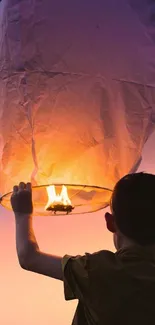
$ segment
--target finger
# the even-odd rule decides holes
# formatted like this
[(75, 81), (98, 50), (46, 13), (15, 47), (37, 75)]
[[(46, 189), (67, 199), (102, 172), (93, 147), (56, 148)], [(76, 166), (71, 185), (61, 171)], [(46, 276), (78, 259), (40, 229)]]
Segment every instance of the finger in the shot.
[(13, 188), (13, 194), (16, 194), (18, 191), (18, 186), (16, 184)]
[(32, 192), (32, 186), (30, 182), (29, 181), (26, 185), (26, 190), (30, 192)]
[(25, 183), (24, 182), (20, 182), (19, 187), (19, 191), (23, 191), (26, 187)]

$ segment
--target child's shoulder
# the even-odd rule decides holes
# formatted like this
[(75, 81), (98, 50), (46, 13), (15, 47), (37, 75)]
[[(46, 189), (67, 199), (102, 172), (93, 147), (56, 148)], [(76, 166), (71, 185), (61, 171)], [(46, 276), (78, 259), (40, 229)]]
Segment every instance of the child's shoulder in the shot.
[(111, 258), (115, 258), (115, 253), (111, 251), (107, 250), (101, 250), (96, 252), (95, 252), (91, 254), (85, 253), (87, 254), (89, 258), (96, 259), (100, 259), (104, 258), (102, 259), (106, 258), (110, 259)]
[(87, 256), (87, 258), (89, 261), (90, 266), (92, 264), (97, 266), (100, 267), (101, 265), (104, 266), (108, 265), (112, 267), (112, 266), (117, 264), (117, 260), (116, 255), (114, 252), (107, 250), (101, 250), (92, 254), (86, 254)]

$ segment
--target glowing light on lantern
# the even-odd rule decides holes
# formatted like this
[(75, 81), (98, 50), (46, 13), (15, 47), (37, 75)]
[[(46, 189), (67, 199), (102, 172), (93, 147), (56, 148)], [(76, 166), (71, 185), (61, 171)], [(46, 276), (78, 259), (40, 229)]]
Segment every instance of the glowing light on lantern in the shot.
[(63, 211), (68, 213), (72, 211), (74, 207), (73, 207), (70, 199), (69, 198), (68, 194), (67, 187), (63, 185), (62, 188), (61, 193), (59, 194), (56, 193), (55, 186), (53, 185), (51, 185), (47, 187), (48, 201), (45, 207), (45, 210), (50, 211), (54, 211), (55, 213), (58, 211)]
[[(63, 1), (50, 0), (44, 1), (30, 0), (21, 5), (21, 0), (16, 0), (16, 8), (13, 0), (1, 1), (0, 12), (0, 61), (3, 68), (0, 71), (0, 192), (0, 204), (11, 210), (10, 200), (12, 187), (22, 180), (26, 182), (30, 180), (33, 186), (33, 194), (34, 214), (39, 216), (51, 215), (58, 211), (60, 216), (67, 213), (78, 214), (98, 211), (108, 205), (114, 185), (123, 175), (136, 171), (141, 161), (142, 148), (155, 128), (154, 107), (155, 91), (154, 82), (155, 44), (153, 28), (153, 22), (150, 14), (151, 6), (148, 1), (131, 1), (124, 0), (116, 5), (119, 9), (115, 10), (116, 1), (85, 1), (85, 6), (82, 0), (69, 1), (69, 6)], [(72, 203), (66, 200), (67, 190)], [(130, 10), (126, 10), (126, 6), (130, 2)], [(61, 2), (61, 10), (57, 9)], [(52, 203), (48, 198), (52, 196)], [(120, 18), (120, 9), (123, 14)], [(16, 14), (17, 21), (13, 20)], [(66, 189), (61, 185), (66, 185)]]

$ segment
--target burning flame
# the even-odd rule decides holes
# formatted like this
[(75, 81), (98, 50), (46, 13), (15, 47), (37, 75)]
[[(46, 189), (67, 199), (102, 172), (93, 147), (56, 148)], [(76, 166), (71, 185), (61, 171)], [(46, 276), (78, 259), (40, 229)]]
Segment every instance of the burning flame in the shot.
[(45, 208), (46, 210), (51, 206), (57, 205), (61, 205), (66, 206), (71, 205), (71, 201), (68, 196), (67, 187), (63, 185), (62, 188), (61, 192), (60, 194), (56, 194), (55, 186), (53, 185), (51, 185), (47, 187), (48, 200), (47, 204)]

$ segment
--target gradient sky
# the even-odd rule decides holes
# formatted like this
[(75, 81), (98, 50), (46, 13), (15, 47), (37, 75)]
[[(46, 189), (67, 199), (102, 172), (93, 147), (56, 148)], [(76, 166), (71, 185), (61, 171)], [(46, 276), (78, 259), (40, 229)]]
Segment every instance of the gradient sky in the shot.
[[(80, 11), (80, 2), (76, 1), (77, 7), (73, 6), (73, 1), (69, 0), (69, 16), (64, 16), (68, 9), (64, 0), (59, 16), (54, 13), (59, 10), (49, 12), (53, 17), (52, 24), (59, 27), (48, 29), (52, 31), (46, 34), (46, 38), (39, 33), (41, 24), (37, 23), (38, 32), (33, 39), (30, 22), (26, 18), (33, 16), (33, 11), (29, 16), (29, 1), (23, 1), (21, 8), (24, 18), (27, 33), (22, 36), (22, 51), (24, 60), (21, 56), (19, 38), (21, 31), (21, 23), (17, 24), (18, 16), (16, 12), (16, 1), (10, 0), (7, 2), (13, 4), (8, 21), (9, 29), (5, 30), (6, 21), (3, 25), (1, 42), (5, 44), (3, 37), (6, 36), (6, 49), (2, 47), (2, 57), (8, 51), (5, 69), (10, 75), (10, 67), (13, 63), (20, 70), (24, 62), (34, 69), (36, 68), (36, 62), (40, 62), (38, 53), (29, 61), (31, 53), (35, 53), (35, 42), (43, 51), (43, 56), (45, 63), (44, 70), (53, 71), (53, 65), (61, 70), (64, 63), (56, 52), (65, 53), (64, 70), (69, 63), (69, 71), (82, 72), (87, 78), (87, 73), (106, 75), (101, 69), (107, 70), (108, 76), (117, 77), (122, 80), (126, 76), (130, 80), (130, 76), (136, 76), (140, 82), (154, 84), (154, 62), (155, 55), (154, 34), (148, 22), (150, 11), (145, 10), (148, 1), (130, 1), (139, 11), (139, 4), (143, 4), (138, 16), (134, 15), (135, 25), (131, 24), (130, 17), (123, 15), (116, 1), (113, 2), (118, 16), (123, 20), (123, 28), (113, 22), (116, 14), (111, 8), (111, 2), (107, 0), (107, 9), (104, 16), (104, 24), (95, 25), (97, 14), (99, 18), (99, 22), (102, 21), (100, 6), (103, 1), (89, 1), (89, 5), (98, 4), (96, 11), (92, 10), (87, 11), (87, 1), (81, 1), (84, 11)], [(59, 281), (25, 271), (19, 266), (16, 254), (15, 243), (15, 226), (13, 214), (0, 207), (0, 308), (0, 325), (66, 325), (71, 323), (77, 302), (65, 302), (63, 292), (63, 284)], [(41, 250), (45, 252), (59, 255), (70, 254), (74, 255), (97, 251), (103, 249), (114, 250), (111, 234), (105, 228), (104, 216), (105, 210), (94, 214), (62, 217), (55, 216), (51, 217), (34, 217), (34, 229)], [(148, 142), (143, 152), (143, 160), (139, 170), (155, 173), (155, 132)], [(23, 126), (16, 111), (18, 107), (14, 91), (8, 91), (7, 96), (5, 114), (6, 122), (9, 132), (11, 128), (8, 123), (8, 117), (11, 111), (10, 122), (16, 124), (15, 117), (18, 121), (19, 125)], [(72, 38), (72, 23), (73, 17), (77, 17), (74, 23), (77, 41), (74, 46), (70, 46)], [(10, 147), (21, 157), (21, 153), (17, 146), (16, 136), (13, 143), (9, 140)], [(81, 100), (81, 109), (78, 102), (78, 117), (80, 108), (83, 113), (83, 107), (90, 107)], [(53, 42), (48, 41), (55, 37), (55, 30), (57, 34), (55, 41), (56, 50), (53, 52)], [(42, 17), (42, 10), (39, 10), (40, 23), (46, 26)], [(93, 41), (87, 43), (87, 35), (90, 31)], [(9, 88), (15, 83), (13, 73), (13, 79), (9, 79)], [(40, 136), (40, 127), (38, 123), (39, 137), (44, 143), (44, 138)], [(1, 15), (3, 12), (4, 2), (1, 2)], [(103, 55), (107, 64), (103, 65), (99, 64), (103, 61)], [(123, 132), (120, 126), (119, 131), (121, 140)], [(55, 1), (56, 7), (60, 7), (60, 1)], [(42, 8), (42, 2), (37, 1), (38, 7)], [(128, 5), (124, 6), (124, 12), (128, 12)], [(40, 157), (46, 159), (46, 155), (41, 152)], [(14, 158), (15, 170), (16, 175), (16, 161), (21, 161)], [(65, 25), (68, 33), (62, 33)], [(105, 48), (105, 39), (109, 39), (109, 42)], [(144, 13), (148, 16), (143, 23)], [(71, 6), (75, 16), (70, 14)], [(4, 83), (4, 76), (2, 75), (2, 81), (1, 88)], [(88, 24), (94, 16), (93, 24)], [(82, 55), (88, 51), (92, 55)], [(101, 48), (100, 41), (101, 35), (103, 39)], [(83, 90), (84, 98), (88, 91)], [(78, 13), (82, 23), (79, 25)], [(77, 63), (77, 70), (72, 69)], [(73, 124), (68, 122), (67, 127), (71, 124), (71, 130)], [(44, 102), (44, 118), (46, 106)], [(47, 47), (45, 52), (44, 46), (46, 42)], [(93, 57), (97, 58), (94, 65)], [(71, 113), (74, 106), (70, 105)], [(118, 38), (112, 36), (118, 33)], [(33, 41), (38, 35), (37, 42)], [(12, 102), (11, 97), (12, 93), (14, 97)], [(128, 41), (123, 43), (123, 38)], [(103, 36), (101, 30), (105, 30)], [(113, 60), (115, 54), (117, 60)], [(88, 77), (88, 85), (91, 84)], [(1, 98), (2, 105), (3, 107), (3, 98)], [(122, 0), (120, 6), (124, 5)], [(50, 150), (52, 144), (49, 142)], [(7, 151), (5, 149), (7, 162)], [(18, 133), (13, 134), (19, 137)], [(69, 115), (74, 117), (74, 113)], [(141, 81), (144, 77), (145, 82)], [(87, 13), (87, 19), (84, 18)], [(30, 47), (30, 55), (28, 49)], [(39, 144), (40, 148), (44, 148)], [(17, 93), (20, 102), (20, 97)], [(21, 160), (23, 161), (23, 154)]]
[[(1, 305), (0, 320), (0, 324), (7, 325), (65, 325), (70, 324), (76, 305), (76, 301), (70, 302), (65, 302), (63, 294), (63, 283), (43, 276), (30, 273), (21, 269), (18, 264), (15, 248), (15, 236), (14, 219), (13, 215), (0, 207), (0, 255), (1, 259), (0, 268), (1, 275), (0, 278), (0, 301)], [(66, 253), (73, 254), (88, 252), (93, 252), (104, 248), (113, 250), (112, 235), (105, 230), (104, 215), (104, 210), (100, 212), (83, 216), (52, 217), (42, 218), (38, 217), (34, 219), (34, 225), (37, 238), (41, 250), (50, 253), (62, 255)], [(140, 170), (151, 172), (155, 172), (155, 147), (154, 145), (155, 137), (154, 133), (145, 147), (143, 157), (143, 161), (140, 167)]]

